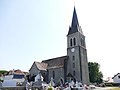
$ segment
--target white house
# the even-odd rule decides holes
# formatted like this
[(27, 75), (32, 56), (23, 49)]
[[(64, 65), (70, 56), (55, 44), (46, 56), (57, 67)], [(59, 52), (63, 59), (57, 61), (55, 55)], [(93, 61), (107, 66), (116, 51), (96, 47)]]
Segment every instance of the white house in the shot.
[(113, 83), (120, 83), (120, 73), (118, 73), (115, 75), (114, 76), (112, 79), (113, 79)]
[(25, 76), (22, 74), (11, 74), (13, 75), (8, 75), (3, 77), (4, 82), (2, 84), (3, 87), (12, 87), (17, 86), (18, 83), (21, 83), (25, 81)]

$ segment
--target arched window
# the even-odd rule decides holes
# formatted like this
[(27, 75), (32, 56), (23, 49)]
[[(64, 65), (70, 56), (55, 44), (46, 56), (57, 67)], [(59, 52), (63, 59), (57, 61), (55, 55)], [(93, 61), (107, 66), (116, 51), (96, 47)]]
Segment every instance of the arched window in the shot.
[(75, 71), (73, 71), (73, 75), (75, 76)]
[(74, 45), (75, 47), (76, 44), (76, 38), (73, 39)]
[(81, 40), (81, 46), (84, 46), (84, 42), (82, 37)]
[(72, 46), (72, 37), (70, 40), (70, 46)]
[(75, 63), (73, 63), (73, 68), (75, 68)]
[(53, 71), (53, 79), (55, 79), (55, 71)]
[(73, 56), (73, 60), (75, 60), (75, 56)]

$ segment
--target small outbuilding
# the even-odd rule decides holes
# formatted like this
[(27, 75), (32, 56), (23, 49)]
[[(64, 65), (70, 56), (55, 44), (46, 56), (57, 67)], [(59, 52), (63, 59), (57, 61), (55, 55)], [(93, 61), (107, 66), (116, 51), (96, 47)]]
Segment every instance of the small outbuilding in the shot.
[(115, 75), (114, 76), (112, 79), (113, 79), (113, 83), (120, 83), (120, 73), (118, 73)]

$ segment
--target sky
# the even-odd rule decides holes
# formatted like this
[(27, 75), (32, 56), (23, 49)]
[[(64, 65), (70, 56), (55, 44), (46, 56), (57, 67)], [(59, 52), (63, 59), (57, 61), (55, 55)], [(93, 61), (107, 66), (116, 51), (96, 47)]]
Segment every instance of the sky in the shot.
[(91, 62), (96, 62), (100, 64), (100, 70), (101, 70), (103, 74), (105, 79), (108, 77), (113, 77), (115, 74), (120, 73), (119, 67), (120, 68), (119, 62), (120, 58), (120, 34), (120, 0), (0, 0), (0, 70), (5, 70), (20, 69), (23, 71), (28, 71), (32, 65), (34, 61), (40, 61), (48, 59), (62, 56), (67, 55), (67, 38), (66, 36), (68, 32), (69, 28), (71, 24), (74, 6), (75, 6), (78, 18), (79, 24), (82, 28), (83, 33), (86, 37), (86, 42), (88, 61)]

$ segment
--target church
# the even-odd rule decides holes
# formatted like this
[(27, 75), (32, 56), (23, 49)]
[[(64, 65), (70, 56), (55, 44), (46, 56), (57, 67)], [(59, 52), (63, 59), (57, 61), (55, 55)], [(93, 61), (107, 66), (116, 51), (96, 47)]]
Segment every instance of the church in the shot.
[(74, 8), (72, 20), (71, 26), (69, 28), (67, 36), (67, 54), (66, 56), (62, 56), (46, 60), (44, 60), (41, 62), (37, 62), (35, 61), (31, 67), (29, 71), (30, 75), (30, 77), (35, 76), (39, 73), (43, 76), (45, 82), (50, 82), (50, 81), (52, 77), (55, 83), (59, 83), (61, 80), (64, 84), (66, 82), (70, 82), (72, 80), (80, 82), (84, 84), (89, 84), (89, 74), (88, 67), (87, 52), (85, 40), (85, 37), (82, 31), (82, 29), (80, 25), (79, 24), (75, 7)]

